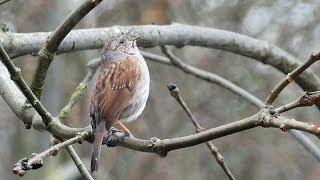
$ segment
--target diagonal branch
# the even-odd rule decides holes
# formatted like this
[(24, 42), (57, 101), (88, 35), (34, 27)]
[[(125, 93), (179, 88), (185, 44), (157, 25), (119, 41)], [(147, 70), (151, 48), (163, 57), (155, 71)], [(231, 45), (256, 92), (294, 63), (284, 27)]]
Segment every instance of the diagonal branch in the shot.
[(50, 129), (50, 122), (51, 124), (53, 118), (50, 113), (46, 110), (42, 104), (29, 88), (21, 75), (21, 70), (14, 65), (5, 51), (2, 45), (0, 43), (0, 53), (1, 61), (7, 68), (11, 76), (11, 80), (13, 80), (27, 99), (30, 104), (32, 105), (42, 118), (44, 124)]
[(58, 27), (48, 39), (46, 44), (42, 47), (38, 54), (38, 59), (39, 59), (35, 74), (34, 74), (31, 86), (31, 88), (35, 95), (39, 98), (41, 97), (43, 87), (47, 72), (56, 52), (58, 51), (59, 46), (63, 40), (72, 29), (77, 25), (80, 20), (103, 0), (86, 0), (83, 4), (67, 17)]
[(70, 145), (68, 146), (66, 146), (66, 150), (67, 150), (70, 156), (76, 165), (79, 171), (86, 179), (90, 180), (94, 180), (90, 173), (89, 172), (86, 168), (79, 156), (77, 154), (73, 147)]
[[(177, 100), (177, 101), (181, 106), (187, 114), (195, 127), (196, 127), (196, 131), (197, 133), (201, 132), (205, 130), (198, 122), (193, 115), (191, 111), (186, 104), (180, 95), (178, 86), (173, 85), (169, 85), (167, 86), (170, 92), (170, 95)], [(209, 149), (214, 157), (218, 163), (222, 168), (230, 180), (234, 180), (236, 179), (224, 161), (224, 159), (222, 155), (218, 152), (218, 148), (210, 141), (206, 142), (206, 144)]]
[[(162, 51), (171, 61), (171, 63), (186, 73), (207, 81), (221, 86), (248, 100), (250, 103), (256, 106), (258, 105), (260, 106), (262, 105), (257, 98), (248, 92), (234, 84), (227, 80), (213, 73), (208, 72), (194, 67), (184, 63), (178, 57), (174, 56), (170, 50), (165, 46), (161, 46)], [(154, 56), (150, 58), (155, 58), (155, 56)]]
[(285, 78), (273, 89), (265, 101), (266, 105), (272, 105), (272, 104), (284, 88), (288, 85), (298, 76), (304, 71), (308, 68), (314, 63), (319, 60), (320, 60), (320, 53), (313, 53), (307, 61), (301, 65), (291, 72), (287, 74)]

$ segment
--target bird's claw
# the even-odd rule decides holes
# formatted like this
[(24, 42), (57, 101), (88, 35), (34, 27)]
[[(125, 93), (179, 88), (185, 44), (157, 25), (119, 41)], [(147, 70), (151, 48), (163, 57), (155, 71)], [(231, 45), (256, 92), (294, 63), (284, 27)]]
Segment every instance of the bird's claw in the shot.
[(108, 147), (113, 147), (117, 146), (117, 143), (125, 138), (130, 138), (134, 136), (129, 132), (125, 132), (124, 134), (121, 130), (119, 130), (113, 127), (108, 131), (108, 135), (107, 139), (106, 144)]

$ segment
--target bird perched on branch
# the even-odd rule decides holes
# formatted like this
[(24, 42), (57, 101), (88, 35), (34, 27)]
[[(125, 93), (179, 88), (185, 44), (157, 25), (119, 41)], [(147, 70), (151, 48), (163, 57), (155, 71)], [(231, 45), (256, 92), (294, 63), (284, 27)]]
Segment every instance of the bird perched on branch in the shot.
[(112, 126), (122, 131), (128, 135), (131, 135), (130, 131), (121, 123), (135, 120), (142, 112), (144, 110), (149, 93), (150, 78), (148, 68), (144, 59), (137, 48), (136, 39), (131, 35), (132, 29), (129, 32), (112, 37), (107, 40), (101, 52), (102, 65), (91, 100), (90, 113), (92, 120), (92, 125), (94, 140), (91, 164), (91, 171), (92, 173), (98, 170), (98, 165), (103, 138)]

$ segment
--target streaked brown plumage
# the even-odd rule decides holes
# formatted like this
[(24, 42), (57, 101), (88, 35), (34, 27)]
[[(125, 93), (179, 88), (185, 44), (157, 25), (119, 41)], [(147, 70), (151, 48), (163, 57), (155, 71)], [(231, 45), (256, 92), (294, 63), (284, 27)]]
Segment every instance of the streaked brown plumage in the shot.
[(136, 45), (135, 40), (130, 40), (131, 36), (129, 32), (128, 33), (115, 36), (107, 40), (103, 49), (102, 50), (102, 56), (103, 64), (97, 80), (96, 86), (91, 98), (90, 115), (92, 119), (92, 125), (94, 137), (94, 142), (91, 163), (91, 172), (98, 171), (98, 161), (100, 154), (101, 146), (103, 138), (111, 127), (116, 125), (127, 133), (130, 133), (121, 122), (126, 122), (134, 120), (140, 115), (144, 108), (149, 92), (149, 84), (150, 80), (147, 66)]

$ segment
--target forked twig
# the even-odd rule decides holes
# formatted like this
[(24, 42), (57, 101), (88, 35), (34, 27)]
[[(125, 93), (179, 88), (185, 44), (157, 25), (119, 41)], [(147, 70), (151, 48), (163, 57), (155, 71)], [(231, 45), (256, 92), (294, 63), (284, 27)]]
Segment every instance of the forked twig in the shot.
[(294, 70), (286, 75), (286, 77), (274, 88), (266, 99), (265, 102), (266, 105), (272, 105), (272, 104), (284, 88), (292, 82), (293, 80), (314, 63), (320, 59), (320, 53), (313, 53), (309, 58), (309, 59)]

